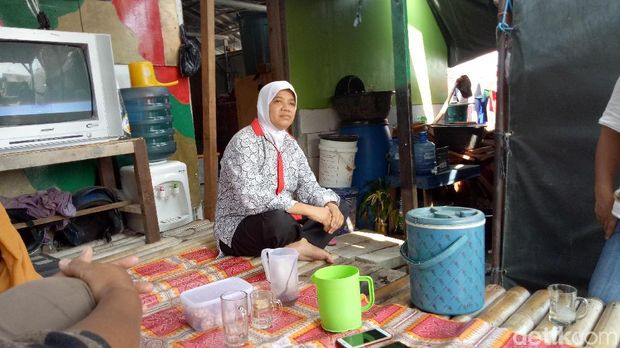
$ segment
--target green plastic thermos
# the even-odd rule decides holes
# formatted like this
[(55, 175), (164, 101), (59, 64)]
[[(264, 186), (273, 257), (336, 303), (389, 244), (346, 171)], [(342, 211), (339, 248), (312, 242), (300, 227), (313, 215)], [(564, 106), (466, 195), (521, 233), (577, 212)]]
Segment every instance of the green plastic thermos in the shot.
[[(372, 278), (368, 276), (359, 276), (359, 268), (348, 265), (332, 265), (318, 270), (312, 275), (311, 280), (316, 286), (321, 325), (324, 330), (331, 332), (342, 332), (357, 329), (362, 326), (362, 312), (368, 311), (374, 303), (374, 284)], [(362, 307), (361, 299), (360, 282), (364, 281), (368, 283), (369, 296), (368, 303)]]

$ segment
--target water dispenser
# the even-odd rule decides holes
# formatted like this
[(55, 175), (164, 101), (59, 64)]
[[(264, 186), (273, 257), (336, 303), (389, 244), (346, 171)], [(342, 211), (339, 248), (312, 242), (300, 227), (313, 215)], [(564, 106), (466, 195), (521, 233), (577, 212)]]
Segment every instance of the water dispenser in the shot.
[[(186, 165), (183, 162), (167, 160), (150, 164), (150, 169), (157, 215), (160, 231), (166, 231), (187, 224), (193, 220)], [(138, 195), (134, 177), (134, 166), (125, 166), (120, 169), (123, 192), (133, 201), (138, 201)], [(132, 214), (128, 216), (128, 227), (135, 231), (142, 232), (143, 228), (141, 216)]]

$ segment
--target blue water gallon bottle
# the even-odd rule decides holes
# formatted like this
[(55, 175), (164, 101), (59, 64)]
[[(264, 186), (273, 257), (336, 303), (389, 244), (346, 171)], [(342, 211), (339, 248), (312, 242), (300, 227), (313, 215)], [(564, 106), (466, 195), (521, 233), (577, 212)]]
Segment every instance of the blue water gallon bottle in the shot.
[(418, 134), (418, 142), (414, 144), (414, 156), (416, 171), (416, 175), (430, 175), (432, 171), (436, 164), (435, 153), (435, 144), (428, 140), (428, 136), (426, 131), (423, 131)]

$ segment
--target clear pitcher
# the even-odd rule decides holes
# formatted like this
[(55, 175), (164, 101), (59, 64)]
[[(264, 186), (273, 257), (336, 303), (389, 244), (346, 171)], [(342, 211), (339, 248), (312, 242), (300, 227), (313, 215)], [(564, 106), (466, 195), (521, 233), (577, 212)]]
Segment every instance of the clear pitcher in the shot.
[(261, 251), (261, 261), (266, 274), (266, 277), (271, 286), (271, 290), (276, 297), (284, 304), (293, 302), (299, 297), (298, 280), (298, 275), (297, 262), (299, 254), (295, 249), (289, 248), (284, 248), (270, 249), (266, 248)]

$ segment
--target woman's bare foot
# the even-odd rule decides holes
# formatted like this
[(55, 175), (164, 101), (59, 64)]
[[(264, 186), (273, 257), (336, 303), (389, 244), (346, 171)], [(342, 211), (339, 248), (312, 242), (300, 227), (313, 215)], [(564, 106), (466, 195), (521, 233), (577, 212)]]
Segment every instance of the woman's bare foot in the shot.
[(309, 261), (322, 260), (328, 263), (334, 263), (334, 258), (331, 254), (324, 250), (310, 243), (304, 238), (302, 239), (286, 246), (292, 248), (298, 251), (299, 255), (299, 260), (304, 261)]

